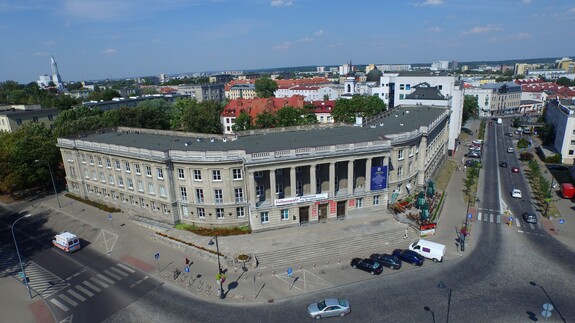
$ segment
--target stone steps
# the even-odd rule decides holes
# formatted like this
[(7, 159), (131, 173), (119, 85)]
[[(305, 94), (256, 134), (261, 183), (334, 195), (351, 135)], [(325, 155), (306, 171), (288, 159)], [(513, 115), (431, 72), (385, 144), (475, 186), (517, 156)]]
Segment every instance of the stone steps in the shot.
[[(391, 252), (396, 248), (407, 248), (408, 243), (405, 238), (405, 227), (397, 228), (398, 227), (379, 232), (367, 234), (360, 236), (353, 236), (331, 241), (326, 241), (308, 245), (287, 248), (274, 251), (258, 253), (255, 256), (258, 263), (258, 268), (277, 268), (282, 270), (288, 267), (296, 267), (303, 263), (315, 263), (319, 265), (329, 261), (333, 263), (340, 259), (342, 263), (348, 263), (351, 257), (369, 257), (370, 254), (375, 253)], [(410, 229), (409, 236), (413, 237), (415, 232)]]

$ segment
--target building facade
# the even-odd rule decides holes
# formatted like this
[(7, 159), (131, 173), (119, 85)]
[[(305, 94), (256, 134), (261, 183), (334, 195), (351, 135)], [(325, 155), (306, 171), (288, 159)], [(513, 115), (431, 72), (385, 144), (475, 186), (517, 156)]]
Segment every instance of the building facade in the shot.
[(249, 226), (255, 231), (259, 231), (315, 223), (373, 212), (384, 212), (393, 198), (402, 197), (424, 187), (445, 161), (449, 127), (449, 109), (424, 106), (411, 106), (394, 109), (361, 126), (314, 125), (284, 130), (279, 129), (255, 130), (233, 137), (139, 129), (120, 128), (113, 132), (99, 133), (77, 138), (58, 138), (63, 159), (70, 193), (89, 199), (115, 206), (134, 217), (171, 224), (182, 222), (206, 227)]
[(559, 100), (553, 99), (546, 102), (545, 115), (546, 123), (549, 123), (553, 125), (555, 129), (555, 140), (553, 144), (554, 149), (562, 155), (562, 163), (570, 165), (573, 165), (575, 158), (575, 99), (565, 99)]
[(58, 109), (43, 109), (38, 105), (13, 105), (11, 106), (0, 106), (0, 131), (13, 132), (26, 123), (35, 122), (41, 122), (48, 128), (52, 128), (59, 112)]

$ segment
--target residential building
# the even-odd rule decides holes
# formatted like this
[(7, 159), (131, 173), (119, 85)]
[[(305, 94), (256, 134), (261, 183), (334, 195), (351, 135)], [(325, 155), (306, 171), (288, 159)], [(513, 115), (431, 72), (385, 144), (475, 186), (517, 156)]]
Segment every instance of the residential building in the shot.
[(473, 95), (477, 97), (479, 106), (479, 117), (490, 117), (500, 115), (519, 113), (520, 112), (521, 90), (521, 86), (513, 82), (507, 82), (505, 83), (488, 83), (483, 85), (478, 88), (465, 88), (465, 95)]
[(15, 131), (23, 125), (30, 122), (40, 122), (46, 125), (47, 128), (53, 128), (55, 120), (59, 112), (58, 109), (43, 109), (38, 105), (11, 105), (7, 106), (0, 106), (0, 131), (13, 132)]
[(545, 115), (546, 123), (549, 123), (553, 125), (555, 129), (555, 140), (553, 144), (553, 147), (557, 153), (561, 154), (563, 164), (573, 165), (575, 158), (575, 99), (553, 99), (546, 102)]
[(70, 193), (97, 202), (117, 207), (135, 219), (169, 224), (186, 223), (204, 227), (250, 226), (253, 231), (270, 230), (357, 216), (369, 213), (384, 213), (395, 198), (402, 198), (423, 189), (445, 162), (446, 157), (450, 115), (449, 109), (424, 106), (406, 106), (394, 109), (360, 126), (336, 125), (315, 125), (282, 129), (269, 129), (249, 131), (232, 137), (145, 129), (119, 128), (115, 131), (95, 133), (75, 138), (58, 138)]

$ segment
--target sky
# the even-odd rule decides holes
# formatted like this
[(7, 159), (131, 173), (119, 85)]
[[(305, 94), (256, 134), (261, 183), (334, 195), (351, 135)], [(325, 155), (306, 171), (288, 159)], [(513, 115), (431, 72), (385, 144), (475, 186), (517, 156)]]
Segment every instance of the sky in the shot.
[(243, 70), (298, 66), (336, 66), (352, 61), (355, 65), (429, 63), (440, 60), (479, 61), (575, 56), (575, 0), (271, 0), (0, 0), (0, 82), (10, 80), (25, 84), (36, 81), (40, 75), (51, 74), (50, 56), (55, 56), (63, 81), (98, 80), (102, 79), (212, 71)]

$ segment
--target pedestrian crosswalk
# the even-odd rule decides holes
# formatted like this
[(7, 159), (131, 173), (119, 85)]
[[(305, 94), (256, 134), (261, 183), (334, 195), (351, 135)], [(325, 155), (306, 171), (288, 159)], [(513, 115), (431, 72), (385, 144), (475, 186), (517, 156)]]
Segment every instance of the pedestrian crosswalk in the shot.
[[(118, 263), (101, 272), (85, 279), (77, 284), (70, 285), (54, 296), (48, 301), (53, 305), (65, 312), (67, 312), (84, 302), (88, 301), (111, 286), (135, 273), (135, 270), (127, 266), (120, 263)], [(149, 278), (149, 277), (145, 276), (135, 284), (131, 284), (130, 289)]]
[(49, 297), (52, 295), (69, 286), (69, 284), (64, 280), (56, 276), (33, 262), (23, 259), (21, 265), (16, 251), (4, 247), (0, 247), (0, 268), (9, 275), (23, 282), (22, 266), (28, 279), (28, 285), (34, 292), (43, 297)]
[(477, 213), (476, 220), (479, 222), (490, 223), (505, 224), (509, 226), (513, 226), (519, 229), (524, 228), (522, 229), (539, 230), (543, 230), (539, 223), (526, 223), (521, 219), (517, 217), (513, 216), (506, 216), (505, 214), (501, 214), (497, 212), (487, 212), (479, 211)]

